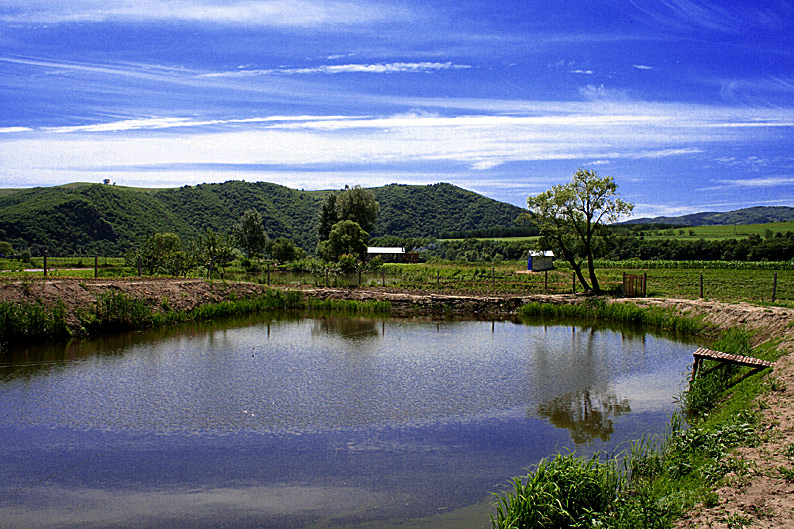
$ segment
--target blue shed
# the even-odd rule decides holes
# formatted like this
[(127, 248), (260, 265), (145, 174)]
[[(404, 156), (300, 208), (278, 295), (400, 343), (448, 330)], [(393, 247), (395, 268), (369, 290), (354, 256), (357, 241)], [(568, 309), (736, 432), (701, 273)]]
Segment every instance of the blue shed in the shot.
[(544, 271), (553, 269), (553, 263), (554, 253), (551, 251), (529, 251), (527, 265), (527, 270), (532, 271)]

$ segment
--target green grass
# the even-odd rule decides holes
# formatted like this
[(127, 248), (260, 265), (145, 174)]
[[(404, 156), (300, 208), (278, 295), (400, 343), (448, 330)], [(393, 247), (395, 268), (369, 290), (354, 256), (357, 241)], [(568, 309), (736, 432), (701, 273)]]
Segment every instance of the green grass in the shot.
[(704, 239), (708, 240), (729, 239), (739, 239), (754, 235), (764, 236), (768, 230), (774, 233), (785, 233), (794, 230), (794, 221), (772, 223), (722, 226), (718, 225), (687, 227), (681, 227), (658, 230), (643, 231), (645, 238), (654, 238), (688, 240)]
[(68, 338), (71, 334), (66, 319), (66, 307), (62, 302), (50, 307), (47, 307), (37, 303), (24, 304), (7, 302), (0, 302), (0, 345), (34, 339), (42, 339), (47, 340)]
[(512, 482), (513, 489), (498, 495), (496, 516), (491, 518), (494, 529), (515, 529), (522, 528), (553, 529), (575, 527), (593, 527), (600, 514), (605, 511), (621, 487), (622, 479), (614, 461), (605, 463), (596, 456), (588, 459), (577, 457), (573, 454), (561, 454), (551, 459), (543, 459), (527, 476), (514, 478)]
[[(169, 308), (166, 300), (156, 303), (151, 303), (122, 292), (110, 291), (99, 293), (93, 306), (78, 311), (77, 315), (82, 327), (82, 334), (93, 334), (154, 327), (166, 325), (278, 310), (318, 310), (349, 314), (389, 314), (392, 305), (387, 301), (325, 300), (304, 297), (303, 292), (268, 289), (264, 295), (241, 299), (232, 299), (216, 303), (201, 305), (190, 311), (174, 311)], [(65, 306), (62, 302), (52, 307), (46, 307), (37, 303), (20, 303), (0, 302), (0, 346), (32, 339), (43, 340), (56, 340), (70, 337), (72, 333), (67, 323)]]
[(703, 330), (706, 326), (702, 320), (679, 316), (675, 311), (656, 308), (641, 308), (630, 302), (611, 302), (602, 298), (589, 298), (580, 303), (560, 304), (533, 302), (526, 304), (519, 309), (520, 314), (526, 316), (561, 318), (576, 318), (586, 320), (605, 320), (664, 329), (691, 334)]

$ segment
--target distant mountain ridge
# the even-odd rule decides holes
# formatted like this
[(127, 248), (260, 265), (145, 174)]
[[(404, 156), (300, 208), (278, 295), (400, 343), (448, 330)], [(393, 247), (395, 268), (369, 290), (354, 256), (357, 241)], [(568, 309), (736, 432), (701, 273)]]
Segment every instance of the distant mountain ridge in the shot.
[(666, 224), (686, 226), (723, 225), (761, 224), (768, 223), (794, 221), (794, 207), (784, 206), (757, 206), (725, 212), (704, 212), (674, 217), (661, 216), (659, 217), (634, 219), (623, 222), (622, 224)]
[[(266, 231), (270, 238), (287, 237), (312, 253), (317, 243), (317, 217), (322, 199), (329, 191), (302, 191), (271, 183), (259, 182), (228, 181), (216, 184), (205, 184), (168, 189), (145, 189), (99, 184), (80, 184), (5, 191), (0, 196), (0, 241), (9, 241), (17, 248), (45, 249), (52, 255), (122, 255), (136, 247), (151, 234), (158, 232), (174, 232), (184, 240), (197, 237), (207, 229), (227, 233), (245, 210), (255, 209), (262, 214)], [(430, 237), (447, 232), (513, 226), (522, 209), (446, 183), (425, 186), (392, 184), (371, 189), (380, 205), (380, 214), (371, 236)]]

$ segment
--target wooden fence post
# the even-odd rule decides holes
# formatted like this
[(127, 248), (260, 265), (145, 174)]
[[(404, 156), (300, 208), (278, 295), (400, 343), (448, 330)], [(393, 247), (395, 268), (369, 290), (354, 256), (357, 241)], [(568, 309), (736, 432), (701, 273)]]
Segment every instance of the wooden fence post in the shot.
[(385, 287), (385, 269), (382, 269), (382, 287)]
[(437, 276), (436, 285), (437, 289), (439, 287), (440, 277), (440, 270), (437, 270)]
[(576, 275), (574, 271), (573, 276), (573, 282), (572, 280), (573, 292), (575, 295), (576, 291)]
[(94, 261), (94, 277), (97, 278), (98, 276), (98, 256), (95, 256)]
[(492, 267), (492, 288), (495, 288), (495, 269), (496, 268)]
[(700, 298), (703, 298), (704, 296), (703, 276), (703, 275), (701, 272), (700, 277)]
[(647, 272), (644, 272), (643, 277), (643, 297), (647, 297)]
[(267, 274), (267, 285), (270, 286), (271, 282), (270, 272), (270, 268), (269, 261), (266, 266)]
[(776, 271), (774, 274), (773, 281), (772, 297), (772, 301), (773, 303), (776, 299), (777, 279), (778, 275)]
[(547, 293), (548, 291), (548, 270), (545, 270), (544, 275), (544, 292)]
[(46, 250), (43, 250), (43, 276), (46, 277), (48, 272), (47, 259), (48, 255)]

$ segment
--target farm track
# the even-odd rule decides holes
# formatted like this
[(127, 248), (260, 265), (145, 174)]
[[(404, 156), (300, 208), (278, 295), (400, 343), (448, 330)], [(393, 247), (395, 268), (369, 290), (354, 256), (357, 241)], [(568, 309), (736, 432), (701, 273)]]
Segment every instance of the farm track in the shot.
[[(794, 527), (794, 486), (781, 475), (779, 467), (792, 464), (786, 448), (794, 445), (794, 315), (794, 309), (756, 306), (752, 304), (680, 299), (642, 298), (630, 300), (640, 306), (658, 307), (672, 310), (681, 315), (702, 319), (717, 329), (740, 327), (752, 332), (756, 344), (768, 340), (781, 340), (778, 348), (783, 354), (774, 368), (775, 389), (764, 395), (761, 427), (766, 433), (763, 444), (755, 447), (739, 449), (737, 455), (751, 464), (753, 471), (750, 480), (728, 480), (730, 485), (717, 490), (720, 500), (716, 507), (695, 509), (677, 523), (677, 528), (727, 528), (739, 516), (752, 521), (752, 527), (773, 529)], [(187, 311), (205, 304), (257, 295), (265, 292), (268, 286), (239, 282), (209, 281), (197, 279), (44, 279), (0, 282), (0, 301), (41, 303), (47, 305), (63, 302), (67, 306), (69, 325), (78, 326), (76, 312), (93, 304), (98, 293), (105, 291), (123, 292), (151, 303), (153, 307), (166, 306), (173, 310)], [(571, 294), (519, 296), (515, 295), (473, 296), (385, 290), (375, 288), (349, 289), (301, 287), (305, 295), (323, 299), (376, 300), (390, 301), (395, 314), (441, 315), (477, 317), (509, 317), (525, 302), (578, 303), (584, 296)]]

